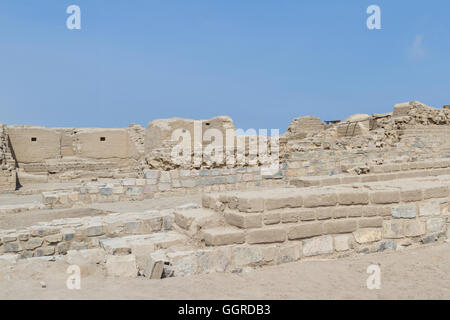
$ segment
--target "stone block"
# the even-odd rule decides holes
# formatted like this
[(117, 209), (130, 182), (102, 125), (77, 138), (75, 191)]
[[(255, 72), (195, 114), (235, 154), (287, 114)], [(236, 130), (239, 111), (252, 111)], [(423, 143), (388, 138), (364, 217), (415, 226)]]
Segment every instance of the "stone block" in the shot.
[(256, 246), (241, 246), (237, 247), (234, 247), (232, 250), (234, 265), (237, 267), (247, 266), (251, 265), (256, 264), (262, 261), (263, 257), (261, 248)]
[(204, 238), (206, 245), (214, 246), (218, 246), (236, 244), (241, 244), (245, 242), (245, 234), (242, 230), (229, 227), (219, 227), (217, 228), (206, 229), (204, 232)]
[(292, 226), (288, 229), (288, 238), (289, 240), (293, 240), (309, 238), (323, 234), (323, 223), (321, 222), (306, 222), (308, 223), (304, 223)]
[(248, 213), (263, 212), (264, 210), (264, 199), (262, 198), (239, 198), (238, 210), (242, 212), (250, 212)]
[(415, 204), (411, 204), (413, 205), (406, 205), (396, 206), (392, 207), (392, 217), (395, 218), (411, 219), (415, 219), (417, 215), (417, 208)]
[(333, 252), (333, 240), (332, 236), (327, 235), (306, 240), (303, 241), (303, 255), (306, 257), (314, 256), (319, 255), (328, 254)]
[(403, 225), (403, 221), (399, 220), (386, 220), (384, 221), (383, 222), (383, 238), (390, 239), (399, 239), (404, 237)]
[(420, 220), (415, 219), (413, 220), (409, 220), (404, 222), (404, 235), (407, 237), (413, 237), (420, 236), (425, 234), (425, 228), (423, 224)]
[(294, 262), (300, 259), (301, 255), (302, 248), (302, 244), (300, 243), (290, 243), (288, 244), (280, 247), (276, 259), (276, 263), (279, 264), (289, 263)]
[(355, 231), (357, 228), (357, 220), (355, 219), (344, 219), (340, 220), (333, 220), (324, 222), (323, 227), (325, 235), (326, 234), (332, 234), (349, 233)]
[(444, 198), (449, 196), (448, 186), (442, 186), (440, 187), (428, 188), (424, 189), (424, 199), (439, 198)]
[(146, 266), (143, 271), (144, 276), (149, 278), (150, 279), (161, 279), (162, 275), (163, 275), (164, 265), (169, 263), (169, 261), (166, 255), (163, 251), (156, 251), (158, 252), (154, 252), (150, 253), (148, 257)]
[(358, 220), (358, 224), (359, 228), (375, 228), (382, 227), (383, 223), (383, 218), (381, 217), (370, 217), (366, 218), (362, 218)]
[(225, 212), (225, 218), (227, 223), (233, 226), (234, 226), (245, 229), (258, 228), (262, 227), (262, 214), (253, 214), (241, 213), (229, 212)]
[(350, 236), (348, 235), (338, 235), (334, 237), (334, 247), (337, 252), (342, 252), (350, 250)]
[(398, 203), (400, 200), (400, 192), (396, 190), (390, 190), (388, 191), (372, 191), (369, 196), (370, 198), (371, 203), (376, 204), (385, 204)]
[(402, 202), (410, 202), (419, 201), (423, 200), (423, 190), (419, 189), (415, 189), (411, 190), (402, 190), (400, 193), (400, 197)]
[(197, 250), (197, 257), (199, 272), (203, 274), (218, 272), (224, 272), (230, 269), (232, 262), (232, 250), (230, 246), (225, 248), (215, 248), (211, 250)]
[(380, 241), (382, 238), (382, 232), (380, 228), (368, 228), (364, 229), (360, 229), (354, 232), (353, 234), (356, 242), (360, 244), (372, 243), (373, 242)]
[(338, 195), (338, 203), (341, 205), (364, 205), (369, 203), (369, 195), (367, 191), (351, 191), (347, 192), (338, 192), (337, 197)]
[(419, 215), (422, 216), (439, 216), (441, 213), (441, 203), (436, 201), (431, 202), (421, 203), (419, 206)]
[(335, 206), (337, 203), (337, 197), (336, 193), (324, 192), (325, 193), (315, 194), (307, 194), (303, 195), (304, 207), (309, 208), (322, 207), (331, 206)]
[(426, 221), (427, 231), (427, 232), (432, 233), (442, 232), (444, 225), (444, 219), (440, 218), (431, 218)]
[(273, 243), (280, 242), (284, 242), (286, 239), (286, 230), (281, 227), (267, 227), (267, 228), (251, 230), (248, 231), (246, 239), (247, 239), (247, 243), (252, 244)]
[(180, 251), (178, 252), (173, 252), (167, 253), (168, 260), (173, 271), (174, 276), (187, 276), (196, 274), (198, 266), (196, 252), (192, 251)]

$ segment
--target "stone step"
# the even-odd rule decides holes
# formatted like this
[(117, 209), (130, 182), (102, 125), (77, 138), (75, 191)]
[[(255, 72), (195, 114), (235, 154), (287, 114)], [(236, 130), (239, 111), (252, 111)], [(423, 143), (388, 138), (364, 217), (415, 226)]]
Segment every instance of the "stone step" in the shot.
[(183, 229), (187, 231), (191, 230), (198, 231), (199, 229), (213, 226), (215, 224), (220, 224), (220, 221), (223, 221), (223, 217), (213, 210), (209, 210), (205, 208), (199, 208), (195, 209), (191, 209), (185, 210), (175, 209), (175, 221), (176, 225)]

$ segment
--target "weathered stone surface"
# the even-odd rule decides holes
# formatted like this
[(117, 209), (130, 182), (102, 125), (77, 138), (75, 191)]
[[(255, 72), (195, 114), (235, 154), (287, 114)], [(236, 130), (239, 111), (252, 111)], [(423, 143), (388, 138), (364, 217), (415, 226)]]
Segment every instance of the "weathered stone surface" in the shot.
[(244, 212), (254, 213), (257, 212), (263, 212), (264, 210), (264, 199), (262, 198), (239, 198), (238, 209), (239, 211)]
[(350, 250), (350, 236), (348, 235), (338, 235), (334, 237), (334, 247), (337, 252), (342, 252)]
[(279, 251), (276, 258), (276, 262), (277, 264), (281, 264), (293, 262), (299, 260), (301, 256), (302, 247), (302, 243), (290, 243), (288, 244), (283, 246), (279, 248)]
[(318, 237), (306, 240), (303, 241), (303, 255), (306, 257), (319, 255), (332, 253), (333, 251), (333, 238), (330, 236), (320, 236), (322, 237)]
[(200, 273), (204, 273), (223, 272), (228, 271), (231, 266), (232, 262), (232, 250), (230, 246), (225, 248), (216, 248), (212, 250), (197, 250), (197, 256), (199, 271)]
[(230, 224), (230, 225), (245, 229), (258, 228), (262, 227), (262, 214), (258, 213), (254, 214), (248, 213), (226, 212), (225, 215), (226, 222)]
[(431, 218), (426, 221), (427, 228), (427, 232), (433, 233), (436, 232), (441, 232), (443, 228), (444, 224), (444, 220), (441, 218)]
[(404, 224), (404, 233), (406, 237), (413, 237), (420, 236), (425, 234), (425, 228), (423, 224), (420, 220), (416, 220), (405, 221)]
[(293, 240), (309, 238), (323, 234), (323, 224), (320, 222), (308, 222), (306, 223), (299, 224), (293, 226), (288, 229), (288, 238), (289, 240)]
[(55, 247), (43, 247), (36, 249), (36, 250), (34, 254), (35, 257), (40, 257), (54, 255), (55, 251)]
[(368, 218), (364, 218), (358, 219), (358, 224), (359, 228), (375, 228), (382, 227), (383, 223), (383, 218), (381, 217), (372, 217)]
[(356, 242), (360, 244), (363, 244), (375, 242), (381, 240), (382, 236), (382, 234), (381, 229), (377, 228), (367, 228), (365, 229), (360, 229), (354, 232), (353, 234)]
[(326, 234), (330, 234), (349, 233), (355, 231), (357, 228), (357, 220), (355, 219), (342, 219), (338, 220), (333, 220), (324, 222), (323, 227), (325, 235)]
[(394, 206), (392, 209), (392, 216), (395, 218), (401, 218), (412, 219), (416, 218), (417, 212), (417, 208), (415, 204), (411, 205)]
[(371, 203), (376, 204), (385, 204), (398, 203), (400, 200), (400, 192), (398, 191), (393, 190), (391, 191), (372, 191), (369, 196), (370, 198)]
[(441, 206), (440, 202), (434, 201), (431, 202), (421, 203), (419, 207), (419, 215), (422, 216), (439, 216), (441, 213)]
[(43, 244), (43, 239), (39, 238), (32, 238), (25, 244), (25, 248), (28, 250), (33, 250), (39, 247)]
[(215, 246), (227, 245), (236, 244), (241, 244), (245, 242), (245, 233), (241, 230), (235, 228), (227, 227), (217, 227), (219, 228), (214, 228), (203, 230), (204, 238), (206, 245)]
[(383, 221), (383, 237), (389, 239), (399, 239), (404, 237), (403, 225), (403, 221), (397, 220), (389, 220), (387, 221)]
[(241, 247), (234, 247), (232, 250), (234, 265), (238, 267), (246, 266), (254, 264), (256, 264), (262, 261), (263, 257), (261, 248), (256, 246), (245, 246)]
[(338, 195), (338, 203), (341, 205), (364, 205), (369, 203), (369, 195), (367, 191), (350, 191), (348, 192), (339, 192)]
[(317, 194), (306, 194), (303, 196), (304, 200), (304, 207), (309, 208), (322, 207), (331, 206), (335, 206), (337, 203), (337, 197), (336, 193), (324, 192), (325, 193)]
[(447, 186), (442, 186), (440, 187), (426, 188), (424, 191), (424, 199), (439, 198), (444, 198), (449, 196), (449, 191)]
[(144, 276), (145, 276), (150, 279), (161, 279), (162, 275), (163, 275), (164, 265), (169, 262), (169, 261), (166, 255), (163, 251), (156, 251), (158, 252), (154, 252), (150, 253), (147, 262), (146, 266), (143, 271)]
[(286, 239), (286, 230), (281, 227), (266, 227), (268, 228), (249, 230), (246, 237), (247, 243), (252, 244), (271, 243), (280, 242), (284, 242)]
[(171, 267), (174, 273), (174, 276), (186, 276), (196, 274), (198, 265), (197, 264), (196, 252), (192, 251), (182, 251), (178, 252), (172, 252), (166, 253)]

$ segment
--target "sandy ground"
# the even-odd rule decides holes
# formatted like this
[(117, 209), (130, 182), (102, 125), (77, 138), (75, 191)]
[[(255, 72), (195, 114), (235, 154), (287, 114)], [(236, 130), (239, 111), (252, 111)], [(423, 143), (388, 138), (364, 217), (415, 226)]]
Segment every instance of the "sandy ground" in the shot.
[[(85, 271), (81, 283), (81, 290), (68, 290), (65, 283), (68, 275), (64, 272), (68, 265), (62, 261), (51, 262), (47, 261), (21, 261), (12, 267), (0, 267), (0, 299), (221, 299), (450, 299), (450, 244), (440, 244), (406, 250), (401, 252), (382, 253), (335, 260), (322, 260), (302, 261), (295, 263), (261, 269), (241, 274), (214, 274), (158, 280), (149, 280), (145, 278), (130, 279), (105, 277), (99, 267)], [(366, 272), (368, 265), (379, 264), (381, 269), (381, 290), (367, 290), (366, 281), (369, 276)], [(46, 282), (47, 288), (41, 288), (40, 281)]]

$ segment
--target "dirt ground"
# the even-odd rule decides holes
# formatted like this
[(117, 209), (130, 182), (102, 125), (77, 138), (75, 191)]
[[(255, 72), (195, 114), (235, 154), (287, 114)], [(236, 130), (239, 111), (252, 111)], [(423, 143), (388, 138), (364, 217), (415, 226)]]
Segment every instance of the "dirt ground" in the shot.
[[(122, 278), (106, 278), (101, 269), (87, 270), (81, 281), (81, 290), (70, 290), (66, 288), (66, 280), (68, 276), (65, 272), (68, 265), (62, 261), (20, 261), (12, 267), (0, 267), (0, 299), (176, 299), (334, 299), (450, 299), (450, 243), (422, 247), (398, 252), (382, 253), (335, 260), (319, 260), (305, 261), (261, 269), (241, 274), (214, 274), (158, 280), (149, 280), (145, 278), (128, 279)], [(368, 265), (379, 264), (381, 269), (381, 290), (369, 290), (366, 285)], [(46, 288), (41, 287), (40, 281), (46, 282)]]

